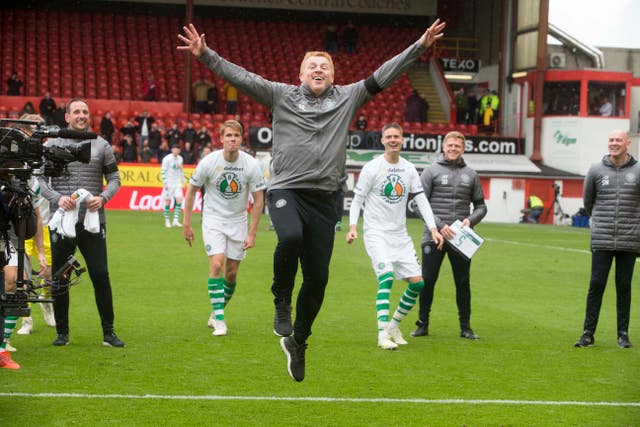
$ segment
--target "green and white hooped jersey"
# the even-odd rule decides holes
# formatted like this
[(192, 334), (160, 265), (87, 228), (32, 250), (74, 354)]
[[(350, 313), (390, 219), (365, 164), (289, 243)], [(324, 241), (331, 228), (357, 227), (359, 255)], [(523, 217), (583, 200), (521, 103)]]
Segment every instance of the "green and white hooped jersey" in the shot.
[(409, 194), (418, 193), (423, 191), (418, 173), (414, 165), (401, 157), (398, 163), (393, 164), (386, 161), (383, 154), (364, 165), (355, 188), (354, 192), (362, 196), (365, 204), (364, 213), (364, 232), (368, 229), (386, 232), (403, 232), (406, 228), (406, 210)]
[(170, 187), (181, 186), (184, 181), (183, 163), (183, 159), (181, 155), (175, 156), (172, 154), (167, 154), (162, 160), (162, 165), (161, 170), (162, 180), (164, 185)]
[(238, 159), (234, 162), (228, 162), (224, 159), (223, 150), (218, 150), (203, 158), (197, 166), (190, 179), (191, 184), (198, 187), (205, 186), (205, 192), (203, 212), (203, 224), (210, 221), (225, 222), (240, 222), (246, 220), (249, 195), (254, 192), (261, 191), (266, 188), (262, 172), (258, 161), (246, 153), (240, 151)]

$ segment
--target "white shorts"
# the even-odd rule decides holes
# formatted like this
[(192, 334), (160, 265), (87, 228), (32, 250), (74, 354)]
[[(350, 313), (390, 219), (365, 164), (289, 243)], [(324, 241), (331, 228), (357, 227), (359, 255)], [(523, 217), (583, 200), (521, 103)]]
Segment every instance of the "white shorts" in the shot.
[(183, 192), (182, 187), (178, 185), (179, 186), (170, 186), (165, 189), (163, 188), (162, 196), (163, 200), (182, 199), (183, 197)]
[(207, 225), (203, 222), (202, 233), (205, 250), (207, 256), (219, 254), (224, 254), (227, 258), (240, 261), (244, 259), (246, 255), (246, 251), (243, 246), (247, 235), (247, 225), (245, 221), (242, 223), (232, 223)]
[(370, 231), (364, 233), (364, 242), (366, 250), (371, 259), (372, 264), (376, 277), (380, 277), (383, 273), (392, 272), (397, 279), (406, 279), (412, 277), (420, 277), (422, 273), (415, 249), (413, 241), (406, 233), (402, 234), (391, 234), (387, 235)]
[(15, 247), (12, 242), (9, 242), (10, 251), (10, 256), (7, 263), (7, 266), (16, 267), (18, 266), (18, 256), (17, 251)]

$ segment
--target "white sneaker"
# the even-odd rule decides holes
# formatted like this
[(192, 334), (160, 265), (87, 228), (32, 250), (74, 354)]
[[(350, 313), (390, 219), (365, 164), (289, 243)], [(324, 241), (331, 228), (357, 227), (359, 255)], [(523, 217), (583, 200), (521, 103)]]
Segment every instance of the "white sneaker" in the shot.
[(33, 319), (30, 317), (24, 317), (22, 321), (22, 325), (20, 329), (17, 332), (18, 335), (30, 335), (33, 329)]
[(40, 303), (40, 306), (43, 312), (44, 318), (46, 324), (51, 327), (55, 327), (56, 325), (53, 307), (52, 303)]
[(390, 337), (387, 331), (383, 330), (384, 331), (379, 331), (378, 336), (378, 347), (384, 350), (397, 350), (398, 346), (395, 342), (391, 341)]
[(207, 325), (210, 328), (214, 328), (215, 326), (215, 320), (216, 322), (215, 314), (212, 312), (209, 318)]
[(176, 219), (174, 219), (172, 223), (172, 226), (176, 227), (180, 227), (183, 225)]
[(399, 345), (405, 345), (409, 343), (404, 339), (400, 330), (396, 327), (388, 327), (387, 330), (388, 335), (392, 341)]
[(224, 320), (216, 320), (214, 323), (214, 330), (212, 334), (212, 335), (217, 336), (225, 336), (227, 333), (227, 328), (226, 324)]
[(167, 228), (171, 228), (171, 224), (169, 220), (167, 220), (169, 219), (165, 220), (165, 227)]
[(5, 350), (9, 352), (16, 352), (17, 350), (16, 348), (11, 345), (9, 341), (5, 340)]

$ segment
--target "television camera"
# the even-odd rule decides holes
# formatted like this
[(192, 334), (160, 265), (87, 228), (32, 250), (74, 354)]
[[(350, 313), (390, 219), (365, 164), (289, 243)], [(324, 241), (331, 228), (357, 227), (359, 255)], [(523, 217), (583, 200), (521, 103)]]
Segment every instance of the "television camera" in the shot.
[[(97, 138), (95, 133), (44, 126), (38, 121), (11, 119), (0, 119), (0, 269), (7, 265), (14, 251), (17, 255), (17, 276), (15, 293), (5, 294), (0, 298), (0, 314), (6, 317), (11, 315), (26, 316), (30, 315), (29, 302), (52, 302), (38, 297), (36, 290), (47, 287), (58, 292), (78, 282), (80, 275), (85, 271), (73, 256), (53, 275), (53, 279), (34, 284), (32, 280), (24, 278), (25, 262), (25, 240), (34, 236), (37, 226), (35, 212), (32, 202), (33, 191), (28, 184), (35, 180), (35, 176), (57, 177), (67, 174), (67, 165), (74, 161), (89, 163), (91, 156), (91, 142), (86, 140)], [(46, 146), (42, 145), (46, 138), (64, 138)], [(85, 140), (83, 142), (72, 142), (65, 139)], [(3, 127), (10, 123), (12, 127)]]

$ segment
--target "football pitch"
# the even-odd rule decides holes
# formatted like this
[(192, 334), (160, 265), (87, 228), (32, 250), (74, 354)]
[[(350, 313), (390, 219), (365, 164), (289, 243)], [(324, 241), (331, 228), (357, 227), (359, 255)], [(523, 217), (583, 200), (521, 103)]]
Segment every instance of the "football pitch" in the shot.
[[(286, 373), (285, 358), (272, 331), (273, 307), (270, 290), (275, 233), (267, 230), (268, 218), (263, 217), (256, 245), (241, 264), (236, 292), (226, 311), (229, 335), (214, 338), (206, 324), (210, 310), (206, 288), (208, 266), (198, 228), (194, 248), (187, 245), (179, 228), (165, 229), (161, 213), (111, 211), (107, 213), (109, 260), (116, 316), (116, 332), (126, 344), (125, 349), (101, 347), (101, 330), (88, 273), (71, 291), (69, 347), (52, 347), (55, 331), (45, 325), (39, 307), (32, 308), (35, 325), (32, 336), (13, 335), (14, 359), (23, 366), (19, 371), (0, 370), (0, 426), (128, 425), (161, 426), (185, 425), (350, 426), (554, 426), (559, 425), (640, 426), (640, 296), (632, 300), (630, 337), (636, 348), (620, 349), (616, 344), (614, 282), (607, 285), (594, 348), (578, 349), (573, 347), (581, 332), (590, 270), (589, 229), (513, 224), (480, 224), (476, 230), (487, 241), (473, 258), (471, 274), (472, 300), (472, 326), (481, 339), (474, 342), (459, 338), (454, 288), (449, 262), (445, 260), (436, 288), (429, 337), (410, 338), (418, 312), (414, 309), (400, 327), (410, 344), (394, 352), (377, 349), (375, 302), (377, 283), (361, 239), (348, 246), (344, 241), (345, 231), (337, 232), (326, 299), (308, 342), (306, 380), (297, 384)], [(418, 245), (423, 223), (409, 218), (409, 230)], [(405, 284), (396, 280), (391, 296), (394, 309)], [(637, 290), (640, 273), (637, 268), (634, 286)]]

